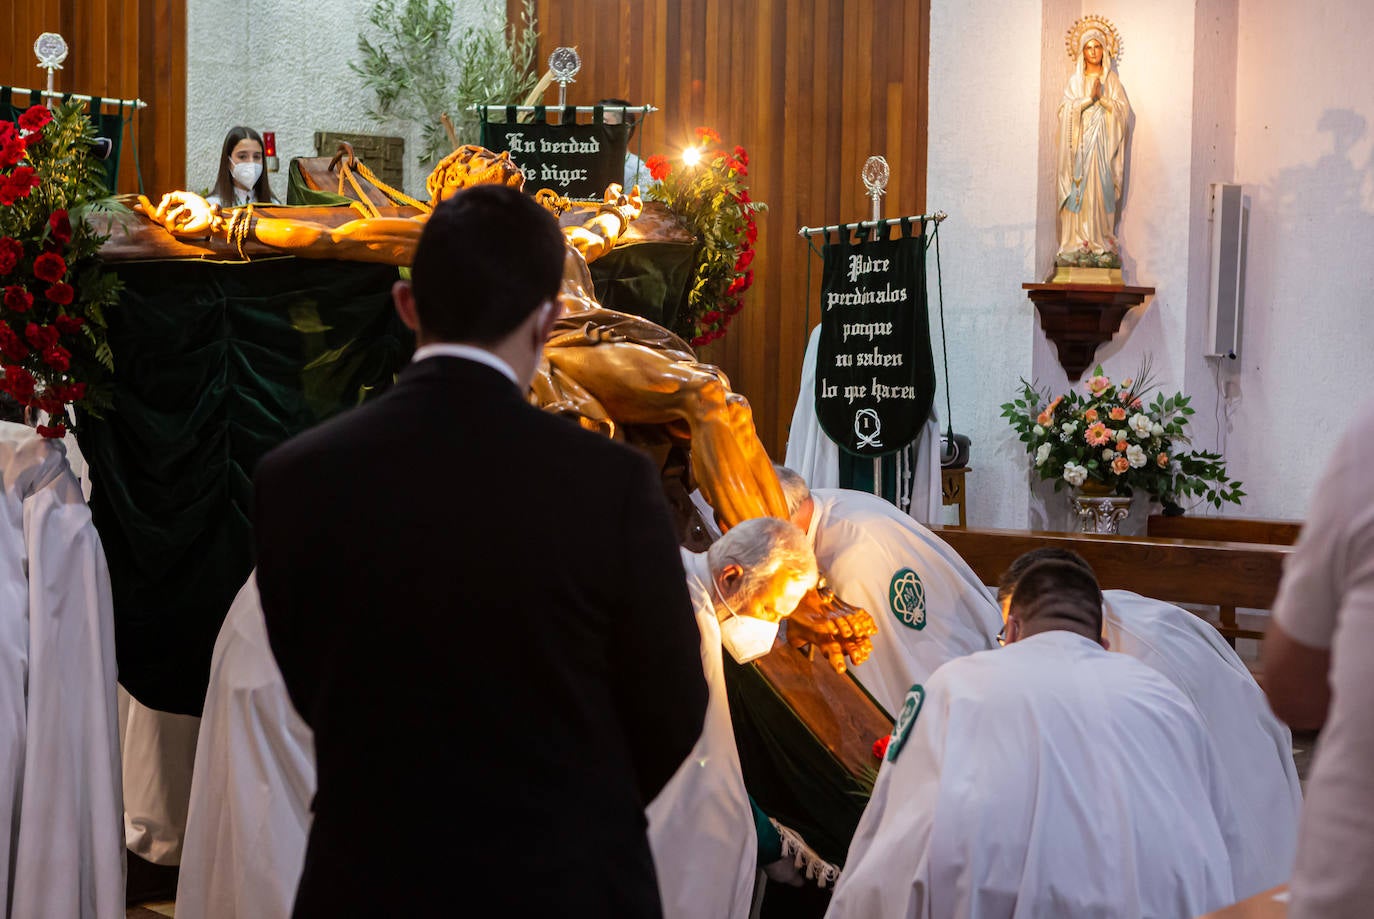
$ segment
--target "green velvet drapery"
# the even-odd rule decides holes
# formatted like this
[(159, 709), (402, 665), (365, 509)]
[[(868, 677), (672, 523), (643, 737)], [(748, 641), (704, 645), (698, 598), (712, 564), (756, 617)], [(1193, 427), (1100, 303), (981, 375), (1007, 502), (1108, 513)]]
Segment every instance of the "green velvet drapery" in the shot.
[[(251, 477), (256, 461), (273, 446), (388, 386), (413, 349), (413, 339), (393, 314), (389, 292), (398, 271), (388, 266), (282, 258), (240, 263), (182, 260), (111, 264), (127, 286), (120, 307), (110, 313), (110, 344), (116, 359), (114, 409), (103, 419), (81, 417), (78, 437), (93, 476), (92, 512), (108, 558), (114, 592), (119, 680), (141, 702), (156, 709), (198, 715), (201, 711), (212, 649), (223, 617), (252, 568)], [(347, 533), (321, 532), (321, 539), (348, 539)], [(387, 487), (385, 483), (359, 483), (359, 487)]]

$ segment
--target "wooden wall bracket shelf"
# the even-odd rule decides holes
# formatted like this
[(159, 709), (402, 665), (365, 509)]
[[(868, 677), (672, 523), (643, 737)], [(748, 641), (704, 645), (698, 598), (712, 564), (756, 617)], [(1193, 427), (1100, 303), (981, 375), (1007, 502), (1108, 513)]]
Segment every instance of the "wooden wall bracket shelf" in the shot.
[(1156, 292), (1152, 287), (1086, 284), (1024, 283), (1023, 288), (1036, 307), (1046, 336), (1055, 344), (1059, 360), (1071, 383), (1079, 380), (1084, 370), (1092, 364), (1097, 347), (1113, 338), (1127, 312)]

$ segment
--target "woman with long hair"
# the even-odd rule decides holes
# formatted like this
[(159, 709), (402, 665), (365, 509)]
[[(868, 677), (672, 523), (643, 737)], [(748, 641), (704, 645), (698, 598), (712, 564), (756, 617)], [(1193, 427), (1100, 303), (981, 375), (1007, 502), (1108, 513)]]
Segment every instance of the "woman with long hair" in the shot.
[(251, 202), (267, 203), (274, 200), (264, 168), (264, 147), (260, 135), (250, 127), (237, 126), (230, 129), (225, 138), (215, 184), (207, 200), (211, 203), (226, 207), (238, 206)]

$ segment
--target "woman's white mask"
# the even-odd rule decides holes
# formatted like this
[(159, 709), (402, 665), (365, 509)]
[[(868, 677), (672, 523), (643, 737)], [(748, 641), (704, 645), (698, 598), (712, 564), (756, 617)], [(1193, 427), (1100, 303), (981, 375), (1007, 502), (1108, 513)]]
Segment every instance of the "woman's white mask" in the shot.
[(246, 161), (242, 162), (232, 163), (231, 172), (234, 180), (239, 186), (249, 189), (253, 188), (262, 174), (263, 166), (257, 162)]

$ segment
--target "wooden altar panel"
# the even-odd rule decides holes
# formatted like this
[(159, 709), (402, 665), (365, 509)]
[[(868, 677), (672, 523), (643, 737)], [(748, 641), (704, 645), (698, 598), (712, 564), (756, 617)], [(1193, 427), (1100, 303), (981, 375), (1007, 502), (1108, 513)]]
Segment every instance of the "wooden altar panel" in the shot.
[[(750, 398), (760, 436), (772, 455), (781, 460), (798, 386), (808, 324), (818, 322), (819, 262), (813, 264), (810, 293), (806, 288), (808, 247), (796, 235), (796, 228), (863, 219), (870, 211), (858, 173), (869, 154), (884, 154), (893, 170), (884, 212), (890, 216), (922, 213), (925, 202), (929, 0), (537, 0), (541, 67), (554, 46), (575, 45), (585, 63), (567, 95), (571, 104), (590, 104), (609, 96), (660, 107), (630, 144), (632, 152), (674, 154), (694, 139), (692, 130), (701, 124), (717, 128), (727, 145), (742, 144), (749, 150), (752, 197), (770, 204), (762, 218), (754, 286), (725, 338), (702, 351), (703, 358), (723, 366), (736, 389)], [(520, 1), (507, 0), (508, 19), (518, 23)], [(556, 102), (556, 87), (544, 101)]]
[(55, 78), (56, 90), (129, 99), (139, 97), (149, 103), (134, 123), (136, 134), (126, 127), (117, 191), (137, 192), (135, 145), (145, 187), (153, 194), (185, 186), (186, 0), (8, 0), (0, 6), (0, 83), (34, 89), (46, 88), (46, 71), (37, 68), (32, 46), (39, 33), (49, 30), (63, 34), (71, 51)]

